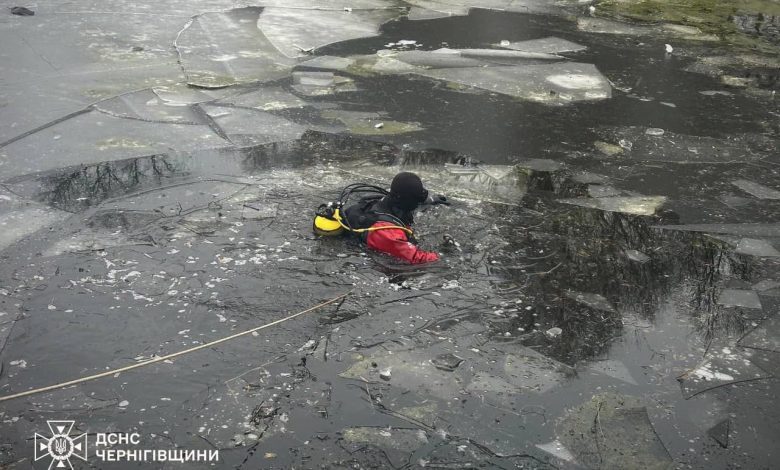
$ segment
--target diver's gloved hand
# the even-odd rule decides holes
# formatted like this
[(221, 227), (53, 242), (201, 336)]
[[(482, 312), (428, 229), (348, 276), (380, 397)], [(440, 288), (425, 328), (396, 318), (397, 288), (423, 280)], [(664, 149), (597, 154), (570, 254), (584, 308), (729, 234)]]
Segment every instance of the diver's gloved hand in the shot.
[(441, 194), (436, 194), (429, 196), (427, 201), (426, 202), (427, 204), (434, 205), (445, 205), (449, 206), (451, 204), (448, 200), (447, 197)]

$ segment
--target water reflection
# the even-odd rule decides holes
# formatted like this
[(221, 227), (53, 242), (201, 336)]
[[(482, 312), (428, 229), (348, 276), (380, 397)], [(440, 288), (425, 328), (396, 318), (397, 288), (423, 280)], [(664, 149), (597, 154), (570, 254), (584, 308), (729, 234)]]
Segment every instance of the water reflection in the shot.
[[(499, 263), (491, 265), (489, 272), (502, 278), (501, 288), (512, 284), (523, 287), (511, 294), (530, 297), (533, 315), (518, 315), (496, 332), (518, 334), (524, 343), (569, 364), (604, 353), (614, 338), (619, 336), (626, 318), (634, 317), (647, 324), (652, 321), (663, 303), (673, 302), (680, 312), (691, 316), (703, 341), (708, 342), (718, 336), (735, 336), (745, 332), (746, 320), (741, 309), (725, 308), (716, 301), (727, 282), (750, 279), (753, 269), (751, 259), (735, 254), (729, 243), (703, 234), (660, 230), (652, 227), (659, 221), (657, 217), (644, 217), (587, 209), (551, 208), (536, 218), (506, 224), (502, 230), (509, 244), (492, 258)], [(578, 301), (571, 291), (606, 299), (602, 306), (586, 299)], [(561, 328), (564, 334), (552, 339), (543, 333), (553, 327)], [(528, 230), (517, 230), (518, 225), (533, 226)]]
[(153, 185), (159, 186), (172, 176), (182, 174), (186, 171), (186, 163), (179, 158), (169, 155), (162, 154), (97, 164), (53, 172), (19, 183), (23, 192), (33, 192), (32, 197), (53, 207), (70, 212), (79, 212), (104, 200), (126, 194), (140, 187)]

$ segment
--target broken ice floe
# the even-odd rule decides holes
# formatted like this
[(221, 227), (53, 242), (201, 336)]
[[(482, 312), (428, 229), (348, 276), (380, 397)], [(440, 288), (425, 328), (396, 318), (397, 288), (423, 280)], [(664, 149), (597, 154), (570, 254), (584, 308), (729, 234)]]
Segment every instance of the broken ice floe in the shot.
[(296, 61), (282, 54), (262, 32), (257, 25), (262, 8), (249, 7), (220, 12), (204, 13), (193, 18), (178, 35), (175, 43), (188, 83), (192, 85), (207, 88), (219, 88), (246, 82), (264, 82), (282, 78), (288, 75)]
[(552, 104), (560, 104), (568, 102), (606, 99), (611, 97), (611, 88), (608, 81), (592, 64), (568, 63), (554, 63), (537, 65), (453, 68), (423, 70), (413, 72), (420, 75), (449, 82), (534, 101)]
[(626, 192), (618, 189), (611, 186), (603, 185), (589, 185), (587, 189), (588, 195), (592, 198), (614, 197), (619, 196), (624, 196)]
[(214, 122), (229, 140), (239, 147), (249, 147), (267, 143), (296, 140), (301, 137), (307, 128), (281, 117), (262, 111), (242, 108), (201, 105)]
[(440, 49), (433, 51), (403, 51), (392, 54), (380, 55), (376, 60), (392, 60), (401, 64), (396, 66), (399, 70), (395, 71), (390, 67), (386, 66), (382, 69), (374, 69), (378, 72), (391, 73), (401, 73), (413, 71), (420, 71), (427, 68), (433, 69), (444, 68), (471, 67), (482, 67), (491, 65), (490, 62), (473, 57), (467, 57), (462, 55), (457, 51), (446, 49)]
[(518, 167), (510, 165), (498, 165), (445, 163), (443, 172), (437, 172), (440, 180), (443, 176), (446, 181), (444, 185), (477, 192), (492, 198), (497, 198), (509, 201), (519, 201), (526, 189), (527, 174), (518, 170)]
[(430, 10), (426, 8), (422, 8), (414, 5), (409, 11), (407, 15), (408, 19), (413, 21), (426, 20), (445, 18), (452, 16), (464, 16), (468, 14), (468, 9), (462, 9), (458, 11), (442, 11)]
[(724, 234), (752, 237), (780, 237), (780, 224), (776, 223), (744, 223), (740, 224), (700, 224), (678, 225), (663, 225), (654, 227), (661, 229), (684, 231)]
[(322, 46), (352, 39), (377, 36), (381, 25), (400, 15), (400, 11), (392, 9), (372, 9), (347, 11), (341, 10), (266, 7), (262, 12), (256, 25), (274, 46), (286, 56), (290, 58), (303, 57)]
[(633, 197), (612, 197), (592, 198), (562, 199), (558, 202), (612, 212), (619, 212), (628, 214), (649, 216), (654, 215), (659, 208), (666, 202), (666, 197), (662, 196), (637, 196)]
[(100, 111), (118, 117), (154, 122), (188, 124), (203, 124), (203, 120), (199, 114), (188, 106), (176, 104), (172, 105), (167, 101), (162, 99), (151, 89), (147, 89), (123, 94), (97, 103), (93, 106)]
[(555, 37), (547, 37), (538, 39), (515, 42), (502, 42), (498, 45), (503, 48), (520, 51), (551, 54), (555, 54), (567, 52), (579, 52), (588, 48), (567, 40)]
[(646, 408), (639, 399), (630, 396), (611, 394), (595, 395), (591, 400), (569, 411), (557, 425), (557, 434), (561, 442), (574, 456), (578, 462), (589, 468), (612, 469), (640, 468), (645, 469), (664, 470), (668, 468), (672, 460), (650, 421)]
[(678, 377), (684, 397), (688, 399), (706, 391), (731, 384), (762, 379), (771, 376), (748, 359), (748, 357), (724, 347), (717, 355), (705, 361), (694, 369)]
[(454, 88), (469, 87), (548, 104), (564, 104), (568, 102), (606, 99), (611, 97), (611, 87), (609, 82), (593, 65), (571, 62), (539, 63), (540, 61), (559, 60), (564, 58), (552, 54), (501, 49), (445, 49), (430, 51), (381, 51), (375, 56), (362, 56), (357, 59), (355, 70), (363, 70), (370, 73), (399, 74), (411, 73), (447, 82)]
[(559, 440), (556, 440), (551, 442), (543, 444), (537, 444), (536, 447), (540, 449), (561, 460), (568, 462), (573, 462), (575, 459), (573, 455)]
[(738, 344), (743, 347), (770, 351), (780, 353), (780, 316), (776, 315), (766, 320), (739, 340)]
[(555, 13), (559, 11), (556, 6), (545, 0), (484, 0), (480, 1), (470, 0), (411, 0), (406, 3), (430, 10), (446, 13), (453, 15), (466, 15), (471, 8), (489, 9), (522, 13)]
[(731, 183), (737, 187), (759, 199), (780, 200), (780, 191), (757, 183), (745, 180), (736, 180)]
[(299, 93), (306, 96), (317, 96), (330, 95), (335, 93), (356, 91), (357, 89), (352, 78), (336, 75), (331, 72), (322, 72), (298, 71), (292, 73), (293, 79), (293, 89)]
[(401, 122), (385, 119), (377, 113), (335, 110), (327, 110), (321, 114), (323, 118), (337, 120), (344, 124), (351, 133), (357, 135), (390, 135), (419, 131), (423, 129), (416, 123)]
[(717, 442), (720, 446), (724, 448), (728, 448), (729, 444), (730, 430), (730, 419), (726, 419), (721, 421), (707, 431), (707, 435)]
[(375, 427), (364, 426), (349, 428), (342, 431), (342, 437), (347, 447), (363, 447), (369, 445), (383, 450), (385, 456), (395, 468), (399, 467), (408, 460), (409, 454), (428, 444), (428, 437), (425, 431), (413, 428)]
[(780, 257), (780, 253), (769, 241), (759, 239), (741, 238), (737, 244), (735, 251), (737, 253), (751, 256), (764, 257)]
[(23, 238), (44, 228), (53, 226), (69, 217), (69, 213), (51, 208), (35, 202), (24, 200), (0, 187), (0, 250), (5, 249)]
[(410, 390), (422, 396), (428, 395), (447, 400), (459, 395), (463, 389), (488, 396), (500, 401), (511, 401), (515, 396), (524, 392), (533, 392), (542, 393), (559, 385), (574, 373), (572, 368), (527, 348), (521, 353), (509, 355), (492, 370), (483, 370), (473, 373), (457, 366), (463, 360), (459, 356), (445, 354), (436, 356), (432, 361), (427, 350), (410, 350), (396, 351), (390, 356), (384, 351), (375, 353), (356, 362), (340, 375), (345, 378), (356, 379), (368, 382), (379, 382), (383, 371), (392, 370), (392, 385), (403, 390)]
[(738, 307), (754, 309), (761, 309), (762, 305), (758, 296), (755, 291), (751, 290), (729, 289), (725, 289), (719, 293), (717, 304), (727, 307)]
[(214, 104), (227, 105), (258, 109), (264, 111), (271, 111), (295, 108), (301, 108), (307, 105), (305, 101), (290, 93), (278, 87), (263, 87), (256, 90), (240, 94), (219, 100)]
[(540, 52), (532, 52), (515, 50), (495, 49), (441, 49), (432, 52), (433, 55), (437, 53), (477, 60), (498, 65), (532, 64), (531, 60), (544, 61), (554, 60), (556, 61), (565, 59), (558, 55)]
[[(561, 384), (568, 378), (575, 375), (575, 371), (570, 367), (534, 351), (529, 348), (520, 353), (507, 355), (504, 364), (505, 379), (513, 386), (518, 388), (539, 393), (543, 393)], [(474, 384), (470, 384), (470, 389), (478, 389)]]
[(577, 26), (579, 30), (592, 33), (596, 33), (639, 36), (648, 35), (658, 35), (671, 36), (682, 39), (704, 41), (714, 41), (718, 40), (718, 36), (703, 33), (700, 29), (695, 27), (675, 24), (662, 24), (650, 26), (637, 25), (599, 18), (587, 17), (583, 17), (577, 19)]
[(302, 67), (326, 70), (345, 71), (355, 64), (356, 60), (351, 58), (331, 56), (318, 56), (310, 59), (303, 62), (299, 63), (298, 67)]
[(151, 88), (156, 97), (164, 103), (170, 106), (185, 106), (214, 100), (222, 97), (228, 92), (225, 90), (203, 89), (198, 89), (190, 87), (185, 84), (180, 85), (160, 86)]
[(414, 6), (409, 13), (409, 20), (435, 19), (443, 17), (456, 16), (467, 16), (471, 7), (466, 5), (465, 2), (459, 2), (431, 0), (411, 0), (406, 2)]
[(774, 289), (780, 287), (780, 281), (770, 279), (766, 279), (759, 282), (753, 285), (752, 289), (758, 292), (762, 292)]

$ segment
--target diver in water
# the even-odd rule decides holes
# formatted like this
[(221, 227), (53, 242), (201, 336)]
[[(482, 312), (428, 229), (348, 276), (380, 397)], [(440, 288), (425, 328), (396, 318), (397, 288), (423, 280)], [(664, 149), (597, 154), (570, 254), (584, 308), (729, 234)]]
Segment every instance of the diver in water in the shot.
[[(440, 195), (430, 196), (417, 175), (409, 172), (403, 172), (396, 175), (392, 181), (390, 191), (374, 186), (359, 183), (348, 186), (343, 190), (339, 201), (322, 206), (318, 209), (314, 224), (314, 231), (321, 235), (334, 235), (348, 232), (359, 236), (369, 248), (388, 254), (413, 264), (429, 263), (440, 259), (437, 253), (423, 250), (418, 247), (412, 229), (414, 212), (423, 204), (449, 204), (446, 197)], [(347, 206), (349, 196), (356, 193), (368, 193), (357, 202)]]

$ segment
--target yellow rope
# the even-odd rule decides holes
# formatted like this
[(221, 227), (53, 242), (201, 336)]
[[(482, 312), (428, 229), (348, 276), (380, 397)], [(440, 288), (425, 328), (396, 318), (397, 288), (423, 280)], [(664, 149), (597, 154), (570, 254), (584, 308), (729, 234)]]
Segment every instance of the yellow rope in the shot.
[(413, 235), (413, 231), (409, 228), (401, 225), (394, 225), (363, 228), (364, 229), (354, 229), (344, 224), (340, 215), (335, 215), (334, 220), (338, 221), (342, 228), (355, 233), (361, 233), (387, 229), (397, 229), (405, 231), (408, 235)]
[(0, 397), (0, 402), (31, 395), (61, 388), (89, 381), (127, 371), (181, 356), (225, 342), (284, 322), (313, 311), (338, 301), (348, 296), (351, 292), (345, 294), (319, 304), (306, 310), (294, 314), (267, 324), (204, 344), (171, 354), (120, 368), (107, 371), (97, 374), (57, 384)]

